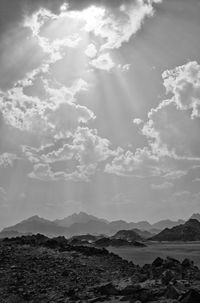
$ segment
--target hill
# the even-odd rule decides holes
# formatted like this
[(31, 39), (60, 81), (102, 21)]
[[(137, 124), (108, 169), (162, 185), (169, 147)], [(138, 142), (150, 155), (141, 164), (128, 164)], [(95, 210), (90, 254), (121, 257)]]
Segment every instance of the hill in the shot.
[(7, 237), (12, 237), (15, 232), (17, 237), (17, 233), (21, 234), (25, 234), (29, 233), (34, 234), (40, 233), (50, 237), (55, 236), (64, 235), (68, 237), (69, 233), (65, 227), (58, 226), (57, 224), (51, 221), (41, 218), (38, 216), (34, 216), (32, 217), (31, 217), (26, 220), (24, 220), (17, 224), (7, 228), (3, 229), (1, 233), (0, 234), (0, 238)]
[[(181, 262), (172, 258), (156, 258), (152, 264), (147, 264), (141, 267), (125, 260), (103, 248), (99, 248), (84, 246), (73, 246), (63, 237), (58, 237), (51, 239), (42, 235), (36, 235), (19, 237), (0, 241), (0, 260), (1, 268), (0, 283), (1, 297), (0, 302), (5, 303), (46, 302), (62, 303), (67, 302), (71, 303), (78, 302), (144, 302), (173, 302), (196, 303), (200, 302), (200, 288), (199, 284), (200, 270), (190, 260), (186, 259)], [(112, 240), (123, 244), (125, 240)], [(105, 244), (101, 242), (101, 246)]]
[(57, 224), (57, 225), (65, 227), (69, 227), (73, 224), (83, 224), (87, 223), (91, 221), (96, 221), (101, 222), (108, 223), (108, 221), (104, 219), (102, 219), (92, 215), (90, 215), (84, 212), (80, 212), (79, 214), (75, 213), (69, 216), (62, 219), (58, 219), (53, 222)]
[(168, 219), (166, 220), (162, 220), (153, 224), (152, 227), (153, 228), (157, 229), (158, 230), (162, 230), (166, 228), (171, 228), (178, 225), (186, 223), (184, 222), (186, 221), (179, 219), (181, 220), (173, 221)]
[(195, 213), (189, 218), (191, 219), (195, 219), (199, 221), (200, 223), (200, 214), (199, 213)]
[(170, 229), (168, 228), (164, 229), (163, 231), (156, 235), (150, 238), (149, 240), (158, 241), (199, 241), (200, 239), (200, 223), (198, 220), (194, 219), (189, 219), (186, 223), (176, 226)]
[[(40, 233), (50, 237), (55, 236), (63, 235), (69, 237), (76, 235), (86, 234), (99, 235), (103, 234), (107, 236), (111, 236), (121, 230), (133, 230), (144, 239), (149, 238), (167, 228), (171, 228), (178, 225), (186, 223), (182, 220), (174, 221), (168, 220), (164, 220), (151, 224), (147, 221), (131, 222), (127, 222), (123, 220), (116, 220), (110, 222), (104, 219), (88, 214), (84, 212), (75, 213), (63, 219), (59, 219), (52, 221), (44, 219), (38, 216), (34, 216), (20, 222), (14, 225), (3, 229), (0, 233), (0, 238), (6, 237), (10, 237), (27, 234), (35, 234)], [(198, 219), (200, 220), (200, 214), (193, 214), (191, 218)]]
[(118, 231), (113, 237), (112, 235), (112, 239), (119, 239), (129, 241), (141, 241), (142, 239), (142, 238), (139, 234), (132, 230), (122, 230)]

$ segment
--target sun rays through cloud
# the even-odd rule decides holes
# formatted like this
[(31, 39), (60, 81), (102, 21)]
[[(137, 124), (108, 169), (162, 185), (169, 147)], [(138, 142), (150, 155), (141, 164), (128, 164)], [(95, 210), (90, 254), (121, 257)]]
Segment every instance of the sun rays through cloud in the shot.
[[(8, 0), (0, 3), (0, 166), (0, 187), (7, 216), (14, 204), (19, 215), (24, 206), (26, 214), (48, 209), (51, 216), (54, 210), (58, 214), (65, 210), (73, 212), (73, 200), (76, 209), (101, 212), (101, 206), (108, 210), (108, 216), (112, 217), (112, 208), (117, 201), (112, 197), (124, 198), (125, 203), (117, 203), (117, 212), (125, 210), (125, 217), (129, 218), (129, 210), (135, 211), (138, 205), (138, 215), (142, 216), (142, 204), (152, 206), (151, 219), (155, 217), (156, 204), (160, 203), (160, 218), (165, 214), (167, 202), (178, 209), (178, 193), (187, 192), (194, 210), (197, 204), (198, 184), (199, 174), (200, 156), (199, 151), (200, 103), (199, 82), (200, 77), (199, 38), (199, 4), (194, 0), (194, 7), (184, 0), (182, 9), (177, 5), (179, 1), (141, 0), (82, 0), (47, 0), (23, 0), (15, 1)], [(62, 201), (57, 208), (55, 200)], [(38, 200), (33, 204), (35, 195)]]

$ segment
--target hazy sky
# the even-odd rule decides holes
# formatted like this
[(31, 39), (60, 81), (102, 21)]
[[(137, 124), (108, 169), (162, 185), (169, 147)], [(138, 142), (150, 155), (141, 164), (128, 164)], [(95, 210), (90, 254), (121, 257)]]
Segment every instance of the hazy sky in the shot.
[(74, 212), (83, 211), (109, 219), (124, 219), (130, 221), (148, 220), (152, 222), (164, 218), (187, 218), (194, 212), (200, 212), (200, 17), (200, 0), (73, 0), (66, 2), (62, 0), (0, 0), (0, 228), (36, 214), (51, 219), (67, 216)]

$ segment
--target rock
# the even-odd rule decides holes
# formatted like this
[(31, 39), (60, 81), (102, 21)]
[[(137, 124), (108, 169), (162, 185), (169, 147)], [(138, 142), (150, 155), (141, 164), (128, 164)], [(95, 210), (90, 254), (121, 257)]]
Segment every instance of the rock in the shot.
[(180, 291), (185, 291), (186, 287), (186, 286), (183, 282), (178, 280), (177, 282), (176, 280), (174, 284), (176, 288)]
[(199, 303), (200, 301), (200, 292), (194, 289), (189, 290), (185, 295), (184, 294), (180, 300), (181, 303)]
[(138, 283), (138, 285), (131, 285), (127, 286), (123, 289), (120, 291), (120, 295), (126, 296), (128, 295), (132, 295), (137, 291), (142, 288), (141, 287)]
[(175, 279), (175, 273), (171, 270), (167, 270), (163, 272), (161, 278), (163, 284), (165, 285), (169, 285), (170, 282)]
[(181, 263), (177, 260), (173, 258), (169, 257), (167, 257), (165, 261), (164, 267), (167, 269), (171, 269), (178, 268), (176, 269), (180, 268), (179, 269), (181, 268)]
[(187, 258), (185, 258), (182, 263), (181, 265), (186, 268), (187, 267), (192, 267), (193, 266), (193, 262), (191, 261)]
[(111, 296), (120, 294), (119, 293), (119, 292), (112, 283), (107, 283), (107, 284), (100, 286), (96, 288), (95, 287), (95, 292), (102, 295), (106, 295)]
[(159, 267), (163, 265), (164, 261), (162, 258), (159, 257), (157, 258), (153, 261), (152, 266), (157, 267)]
[(174, 286), (173, 285), (169, 285), (165, 294), (166, 298), (174, 300), (174, 299), (178, 299), (180, 295), (180, 293), (178, 289)]

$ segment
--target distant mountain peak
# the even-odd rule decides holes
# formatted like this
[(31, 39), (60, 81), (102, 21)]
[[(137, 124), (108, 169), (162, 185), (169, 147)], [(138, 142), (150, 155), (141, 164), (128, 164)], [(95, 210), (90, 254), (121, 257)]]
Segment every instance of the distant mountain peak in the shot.
[(200, 214), (199, 213), (195, 213), (189, 218), (191, 219), (195, 219), (199, 221), (200, 221)]
[(184, 223), (171, 228), (166, 228), (158, 234), (151, 238), (150, 239), (150, 240), (157, 241), (199, 241), (200, 239), (200, 223), (198, 220), (194, 219), (190, 219)]
[(37, 215), (34, 215), (20, 222), (22, 223), (31, 222), (35, 222), (33, 221), (38, 222), (50, 222), (52, 221), (43, 218)]

